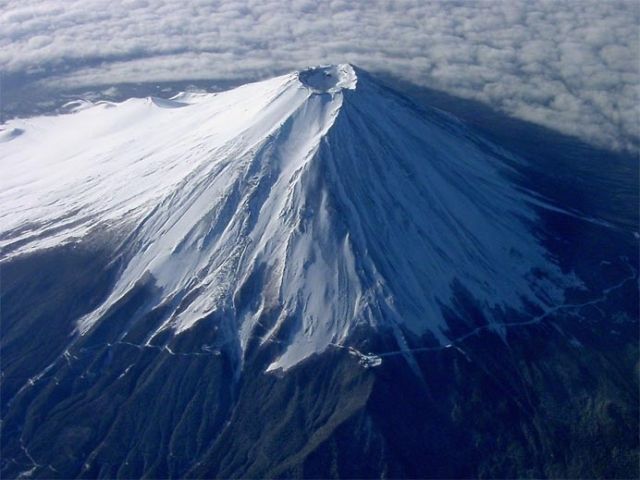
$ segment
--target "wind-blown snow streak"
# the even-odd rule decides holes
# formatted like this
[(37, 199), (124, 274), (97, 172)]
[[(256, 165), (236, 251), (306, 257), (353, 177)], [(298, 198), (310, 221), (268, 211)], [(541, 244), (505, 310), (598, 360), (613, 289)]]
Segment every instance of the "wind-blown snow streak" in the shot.
[(527, 227), (537, 219), (526, 195), (507, 182), (497, 152), (452, 119), (438, 113), (423, 112), (347, 64), (306, 70), (218, 94), (181, 95), (170, 100), (134, 99), (118, 104), (86, 105), (67, 115), (10, 121), (9, 128), (22, 132), (0, 144), (3, 175), (0, 185), (0, 245), (3, 259), (81, 238), (96, 227), (127, 227), (132, 232), (122, 251), (128, 261), (106, 301), (77, 323), (80, 334), (88, 331), (139, 282), (151, 277), (161, 292), (137, 316), (161, 304), (171, 306), (162, 326), (148, 336), (169, 328), (179, 333), (215, 312), (230, 322), (244, 349), (259, 325), (263, 342), (276, 337), (287, 345), (283, 355), (269, 368), (287, 368), (332, 343), (343, 343), (356, 325), (397, 328), (401, 324), (417, 334), (430, 332), (445, 344), (448, 330), (440, 308), (450, 303), (454, 282), (466, 288), (487, 312), (507, 307), (520, 308), (527, 301), (545, 308), (562, 299), (563, 276)]

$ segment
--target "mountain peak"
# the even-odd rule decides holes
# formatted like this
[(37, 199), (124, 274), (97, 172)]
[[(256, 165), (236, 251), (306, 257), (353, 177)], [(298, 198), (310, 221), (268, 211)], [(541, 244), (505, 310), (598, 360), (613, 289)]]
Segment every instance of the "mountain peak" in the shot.
[(308, 88), (315, 93), (335, 93), (344, 89), (355, 90), (358, 79), (354, 68), (349, 64), (338, 64), (334, 65), (326, 65), (306, 68), (297, 73), (297, 76), (302, 85)]

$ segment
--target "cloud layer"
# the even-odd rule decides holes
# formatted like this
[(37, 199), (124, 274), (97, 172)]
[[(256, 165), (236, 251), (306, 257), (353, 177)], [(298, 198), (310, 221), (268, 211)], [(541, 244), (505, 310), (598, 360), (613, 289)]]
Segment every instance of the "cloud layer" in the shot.
[(417, 84), (486, 103), (513, 116), (580, 137), (589, 142), (619, 149), (638, 150), (638, 106), (640, 102), (640, 4), (634, 1), (495, 1), (479, 2), (262, 0), (251, 1), (155, 0), (7, 0), (0, 14), (0, 69), (7, 74), (43, 75), (49, 85), (72, 87), (125, 82), (209, 79), (255, 79), (317, 63), (352, 62), (370, 70), (388, 73)]

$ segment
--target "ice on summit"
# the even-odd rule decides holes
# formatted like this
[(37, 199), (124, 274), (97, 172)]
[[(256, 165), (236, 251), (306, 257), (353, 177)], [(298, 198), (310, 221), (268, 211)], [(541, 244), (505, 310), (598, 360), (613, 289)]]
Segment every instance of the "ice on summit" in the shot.
[(565, 278), (529, 229), (537, 219), (526, 193), (512, 186), (503, 172), (507, 167), (490, 144), (445, 115), (418, 110), (349, 64), (312, 68), (216, 94), (181, 95), (169, 100), (133, 99), (117, 104), (88, 106), (66, 115), (10, 120), (7, 131), (22, 132), (0, 143), (0, 238), (1, 260), (78, 240), (97, 229), (130, 232), (115, 254), (127, 260), (108, 297), (93, 311), (78, 320), (78, 332), (83, 334), (104, 320), (106, 313), (140, 284), (151, 279), (159, 296), (149, 299), (132, 322), (161, 304), (166, 317), (149, 338), (166, 329), (179, 333), (215, 314), (221, 321), (220, 329), (236, 341), (242, 352), (257, 334), (259, 343), (275, 342), (283, 347), (270, 369), (287, 368), (334, 343), (343, 344), (357, 325), (432, 334), (444, 344), (449, 343), (441, 308), (451, 303), (455, 287), (471, 294), (490, 320), (499, 309), (530, 304), (545, 307), (561, 299)]
[(353, 67), (348, 64), (342, 64), (338, 65), (333, 65), (313, 67), (303, 70), (298, 73), (298, 78), (300, 82), (314, 92), (319, 93), (336, 93), (343, 89), (355, 90), (357, 82), (357, 76)]

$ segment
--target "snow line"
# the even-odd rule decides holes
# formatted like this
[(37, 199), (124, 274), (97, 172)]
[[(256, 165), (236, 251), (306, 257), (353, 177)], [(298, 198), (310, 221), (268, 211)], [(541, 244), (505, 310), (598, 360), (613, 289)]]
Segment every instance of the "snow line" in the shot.
[[(637, 274), (636, 270), (628, 263), (628, 259), (624, 256), (625, 264), (632, 272), (630, 276), (625, 278), (614, 285), (603, 290), (601, 295), (595, 299), (583, 303), (573, 304), (564, 304), (553, 307), (542, 314), (534, 317), (530, 320), (522, 322), (502, 323), (498, 326), (511, 327), (525, 326), (539, 323), (553, 313), (562, 310), (580, 309), (584, 307), (597, 304), (606, 300), (608, 295), (613, 291), (623, 287), (627, 282), (636, 278)], [(439, 351), (454, 347), (480, 332), (487, 329), (496, 327), (496, 325), (489, 324), (478, 327), (443, 346), (423, 347), (390, 351), (378, 353), (368, 353), (366, 355), (354, 348), (339, 344), (332, 343), (331, 345), (339, 348), (348, 349), (364, 356), (388, 357), (393, 356), (416, 352), (432, 352)]]

